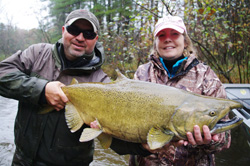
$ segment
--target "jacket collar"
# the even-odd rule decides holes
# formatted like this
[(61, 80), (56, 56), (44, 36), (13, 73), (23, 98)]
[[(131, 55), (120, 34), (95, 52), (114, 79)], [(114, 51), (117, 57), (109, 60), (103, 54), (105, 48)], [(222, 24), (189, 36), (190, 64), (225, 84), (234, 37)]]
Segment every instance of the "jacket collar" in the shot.
[[(187, 59), (183, 60), (181, 64), (179, 64), (179, 68), (174, 76), (175, 77), (179, 76), (184, 75), (189, 72), (192, 68), (199, 64), (199, 62), (197, 58), (193, 55), (190, 55)], [(160, 59), (154, 55), (150, 55), (150, 60), (155, 66), (161, 70), (165, 70), (164, 67), (160, 61)]]
[(159, 57), (161, 63), (164, 68), (167, 72), (170, 78), (174, 77), (179, 69), (183, 63), (183, 61), (187, 59), (189, 57), (185, 57), (183, 56), (181, 57), (175, 60), (177, 61), (173, 62), (174, 63), (172, 67), (171, 65), (172, 69), (168, 69), (165, 63), (163, 58), (161, 57)]

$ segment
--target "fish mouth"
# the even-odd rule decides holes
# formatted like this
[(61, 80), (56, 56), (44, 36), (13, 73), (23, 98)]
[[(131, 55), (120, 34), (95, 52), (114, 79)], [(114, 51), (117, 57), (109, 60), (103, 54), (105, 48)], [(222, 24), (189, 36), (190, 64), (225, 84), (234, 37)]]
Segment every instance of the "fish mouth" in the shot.
[(238, 126), (239, 125), (243, 122), (243, 119), (236, 116), (231, 119), (226, 121), (219, 120), (210, 132), (211, 134), (215, 134), (223, 132), (231, 129)]

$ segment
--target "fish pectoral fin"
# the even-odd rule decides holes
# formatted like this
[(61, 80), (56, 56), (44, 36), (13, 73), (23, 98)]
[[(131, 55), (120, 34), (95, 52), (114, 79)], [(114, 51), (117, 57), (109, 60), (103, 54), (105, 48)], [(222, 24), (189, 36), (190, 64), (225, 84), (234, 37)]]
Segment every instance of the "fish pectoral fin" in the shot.
[(102, 134), (98, 136), (98, 141), (99, 139), (100, 143), (104, 149), (108, 149), (110, 146), (112, 142), (112, 136), (108, 135), (109, 134), (102, 133)]
[(75, 107), (71, 102), (68, 102), (65, 107), (65, 116), (68, 127), (69, 127), (71, 132), (74, 132), (78, 130), (83, 126), (84, 122), (79, 113)]
[(152, 127), (149, 132), (147, 136), (147, 142), (151, 150), (152, 148), (152, 150), (157, 149), (163, 147), (164, 145), (171, 141), (174, 136), (174, 133), (172, 131), (165, 129), (162, 128), (158, 126), (154, 126), (156, 127)]
[(92, 140), (97, 137), (102, 133), (102, 130), (93, 128), (85, 128), (82, 133), (80, 138), (80, 142), (86, 142)]

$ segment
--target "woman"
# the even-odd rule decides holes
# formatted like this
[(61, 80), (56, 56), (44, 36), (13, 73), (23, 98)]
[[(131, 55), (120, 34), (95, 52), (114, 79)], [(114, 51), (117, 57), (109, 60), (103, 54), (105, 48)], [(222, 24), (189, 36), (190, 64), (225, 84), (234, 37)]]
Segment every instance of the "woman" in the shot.
[[(160, 19), (155, 26), (154, 37), (155, 37), (153, 51), (149, 62), (140, 66), (137, 70), (134, 76), (134, 79), (172, 86), (181, 89), (199, 94), (204, 95), (222, 98), (226, 98), (226, 93), (221, 82), (210, 67), (198, 61), (195, 55), (195, 52), (185, 26), (181, 18), (177, 16), (167, 16)], [(214, 153), (220, 151), (225, 148), (229, 148), (231, 140), (230, 131), (215, 135), (211, 135), (208, 126), (203, 126), (204, 137), (201, 135), (200, 128), (195, 125), (194, 128), (194, 135), (188, 131), (187, 135), (188, 139), (183, 145), (177, 147), (170, 143), (163, 148), (156, 151), (152, 151), (153, 154), (146, 157), (138, 156), (130, 156), (130, 166), (137, 165), (143, 166), (178, 165), (215, 165), (214, 158)]]

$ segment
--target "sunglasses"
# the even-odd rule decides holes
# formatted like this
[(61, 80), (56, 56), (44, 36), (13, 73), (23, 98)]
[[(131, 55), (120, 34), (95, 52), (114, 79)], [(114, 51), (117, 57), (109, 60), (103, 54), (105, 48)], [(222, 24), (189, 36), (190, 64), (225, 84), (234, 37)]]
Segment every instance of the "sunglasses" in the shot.
[(83, 33), (83, 37), (86, 39), (92, 40), (93, 39), (98, 35), (92, 30), (82, 30), (75, 26), (69, 25), (70, 26), (66, 26), (66, 28), (67, 32), (74, 36), (77, 36), (81, 33)]

